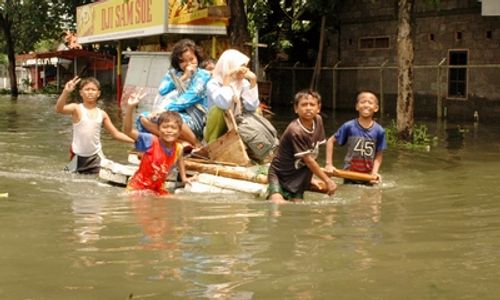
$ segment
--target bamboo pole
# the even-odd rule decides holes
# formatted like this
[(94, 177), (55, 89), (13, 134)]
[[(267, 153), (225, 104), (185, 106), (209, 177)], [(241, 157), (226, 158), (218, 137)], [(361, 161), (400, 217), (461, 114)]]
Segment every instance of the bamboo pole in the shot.
[(326, 19), (326, 16), (322, 16), (321, 22), (320, 35), (320, 40), (318, 50), (318, 54), (310, 86), (311, 89), (317, 89), (318, 87), (321, 70), (324, 40)]
[(247, 169), (240, 167), (233, 167), (211, 164), (207, 164), (196, 162), (185, 158), (184, 164), (185, 163), (186, 170), (194, 171), (202, 173), (206, 173), (235, 179), (239, 179), (259, 183), (268, 184), (267, 175), (261, 174), (257, 174)]
[(337, 69), (341, 62), (342, 61), (338, 61), (334, 66), (332, 69), (332, 111), (335, 111), (337, 107)]
[(344, 170), (336, 169), (335, 171), (331, 172), (325, 172), (328, 176), (333, 177), (331, 176), (336, 177), (353, 180), (360, 181), (364, 181), (368, 182), (372, 180), (376, 180), (376, 176), (371, 174)]
[[(234, 167), (205, 163), (197, 162), (190, 159), (185, 159), (185, 165), (187, 170), (216, 175), (220, 176), (249, 181), (266, 184), (268, 183), (267, 176), (263, 174), (258, 174), (243, 167)], [(332, 172), (325, 172), (328, 176), (360, 181), (364, 181), (368, 182), (377, 179), (375, 175), (364, 173), (337, 169)]]

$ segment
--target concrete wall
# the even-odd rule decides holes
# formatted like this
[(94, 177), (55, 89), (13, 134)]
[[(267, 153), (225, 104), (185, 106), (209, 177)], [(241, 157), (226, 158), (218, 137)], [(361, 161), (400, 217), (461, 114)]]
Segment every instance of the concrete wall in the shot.
[[(414, 11), (416, 17), (414, 30), (415, 66), (414, 92), (416, 101), (415, 112), (417, 116), (435, 116), (437, 94), (440, 90), (450, 118), (472, 118), (474, 110), (479, 111), (487, 119), (491, 119), (498, 115), (499, 110), (490, 108), (500, 106), (500, 85), (497, 78), (500, 74), (500, 17), (481, 17), (481, 4), (474, 0), (441, 1), (441, 5), (438, 9), (417, 0)], [(341, 35), (333, 34), (329, 36), (331, 48), (328, 52), (328, 61), (334, 63), (340, 59), (341, 65), (366, 66), (381, 65), (385, 60), (388, 66), (396, 66), (396, 55), (397, 13), (394, 7), (394, 1), (375, 1), (353, 0), (345, 8)], [(438, 79), (437, 69), (429, 66), (436, 65), (444, 58), (448, 59), (450, 50), (468, 50), (468, 67), (467, 96), (463, 99), (448, 98), (448, 70), (444, 68)], [(350, 99), (357, 89), (369, 88), (376, 91), (380, 89), (380, 72), (375, 71), (352, 71), (339, 74), (339, 99)], [(383, 72), (383, 89), (387, 113), (391, 113), (396, 109), (392, 104), (395, 100), (397, 92), (397, 79), (396, 70), (390, 69)], [(389, 37), (389, 49), (360, 50), (359, 40), (364, 37)], [(351, 106), (350, 102), (341, 101), (337, 107), (346, 108)], [(443, 65), (449, 64), (447, 59)], [(456, 38), (460, 33), (462, 38)], [(335, 47), (341, 51), (335, 51)]]

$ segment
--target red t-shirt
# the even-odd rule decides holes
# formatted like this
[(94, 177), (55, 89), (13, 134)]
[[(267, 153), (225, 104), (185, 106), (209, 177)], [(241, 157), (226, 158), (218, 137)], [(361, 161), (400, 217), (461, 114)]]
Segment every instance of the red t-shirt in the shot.
[(168, 191), (164, 188), (164, 184), (171, 169), (175, 164), (182, 153), (182, 144), (175, 142), (173, 149), (167, 149), (160, 141), (157, 136), (147, 133), (140, 133), (136, 145), (137, 150), (144, 152), (139, 168), (130, 180), (127, 187), (133, 190), (139, 190), (146, 189), (151, 190), (161, 195), (168, 194)]

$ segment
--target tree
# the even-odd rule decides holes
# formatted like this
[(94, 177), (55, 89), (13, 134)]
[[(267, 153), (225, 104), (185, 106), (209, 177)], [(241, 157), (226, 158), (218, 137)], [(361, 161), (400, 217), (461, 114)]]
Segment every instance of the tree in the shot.
[(249, 52), (244, 50), (245, 43), (250, 41), (250, 36), (248, 28), (248, 21), (244, 1), (242, 0), (228, 0), (228, 5), (230, 8), (231, 13), (231, 17), (229, 21), (228, 31), (230, 40), (230, 43), (233, 47), (238, 48), (244, 52)]
[(57, 38), (60, 32), (62, 27), (74, 27), (76, 10), (76, 6), (92, 1), (75, 0), (71, 1), (57, 0), (47, 0), (43, 1), (35, 0), (4, 0), (0, 2), (0, 36), (4, 36), (0, 41), (0, 45), (4, 50), (8, 58), (8, 67), (9, 77), (11, 84), (11, 94), (14, 98), (18, 96), (17, 80), (15, 70), (16, 66), (15, 55), (17, 53), (27, 52), (32, 50), (37, 42), (45, 38)]
[[(414, 25), (413, 18), (413, 8), (416, 0), (398, 0), (398, 19), (397, 42), (398, 87), (397, 106), (397, 130), (398, 140), (409, 142), (413, 142), (414, 112), (414, 101), (413, 84), (414, 74), (413, 70), (414, 60), (413, 29)], [(441, 0), (424, 0), (428, 5), (432, 5), (438, 10)]]
[(411, 17), (414, 0), (398, 0), (398, 19), (397, 42), (398, 87), (397, 106), (397, 130), (398, 140), (411, 142), (413, 137), (414, 114), (413, 73), (414, 54), (413, 43)]
[(14, 43), (12, 34), (12, 30), (13, 22), (11, 16), (12, 12), (9, 13), (10, 3), (11, 5), (11, 0), (5, 0), (0, 7), (0, 26), (2, 30), (7, 48), (8, 64), (8, 70), (9, 76), (11, 83), (11, 96), (17, 97), (18, 94), (17, 79), (15, 71), (15, 58)]

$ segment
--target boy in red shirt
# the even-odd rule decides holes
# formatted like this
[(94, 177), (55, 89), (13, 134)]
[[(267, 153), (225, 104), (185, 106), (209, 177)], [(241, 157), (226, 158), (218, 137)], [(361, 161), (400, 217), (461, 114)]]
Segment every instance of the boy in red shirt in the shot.
[(127, 189), (134, 190), (151, 190), (160, 195), (164, 195), (169, 193), (164, 186), (165, 181), (172, 167), (177, 163), (180, 176), (183, 183), (187, 183), (188, 179), (186, 175), (184, 163), (182, 155), (182, 146), (178, 139), (183, 122), (181, 117), (177, 112), (167, 111), (161, 113), (158, 119), (158, 127), (159, 137), (150, 133), (140, 132), (132, 128), (133, 119), (132, 115), (134, 110), (138, 104), (141, 97), (137, 95), (133, 95), (128, 101), (124, 122), (124, 133), (135, 141), (135, 146), (137, 150), (143, 152), (138, 171), (134, 174), (127, 185)]

